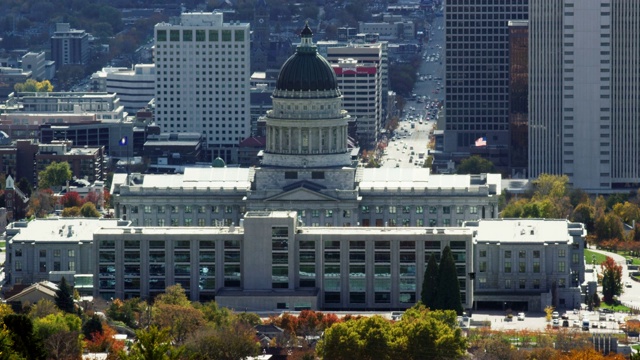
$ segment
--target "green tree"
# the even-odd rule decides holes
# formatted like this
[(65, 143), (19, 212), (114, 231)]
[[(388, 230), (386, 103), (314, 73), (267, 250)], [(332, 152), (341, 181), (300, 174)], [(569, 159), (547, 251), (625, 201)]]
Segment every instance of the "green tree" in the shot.
[(634, 221), (639, 222), (640, 220), (640, 209), (637, 204), (628, 201), (623, 203), (618, 203), (613, 206), (613, 211), (617, 216), (621, 218), (624, 223), (630, 224)]
[(357, 359), (361, 360), (386, 359), (395, 359), (394, 355), (395, 351), (390, 322), (378, 316), (374, 316), (348, 321), (336, 324), (326, 330), (323, 338), (317, 346), (317, 352), (323, 359), (342, 360), (346, 360)]
[(202, 312), (192, 307), (191, 304), (187, 305), (177, 305), (162, 303), (154, 304), (153, 324), (161, 328), (169, 329), (169, 333), (174, 344), (183, 344), (187, 338), (188, 334), (203, 326), (205, 322)]
[(80, 214), (84, 217), (90, 217), (97, 218), (101, 216), (100, 212), (96, 209), (95, 205), (91, 202), (86, 202), (80, 209)]
[(538, 199), (549, 198), (549, 197), (557, 199), (564, 197), (566, 195), (567, 189), (568, 177), (565, 175), (560, 176), (556, 175), (542, 174), (532, 182), (534, 189), (534, 198)]
[(220, 327), (210, 326), (204, 327), (194, 331), (185, 346), (187, 353), (191, 359), (198, 360), (214, 359), (221, 360), (229, 360), (244, 359), (248, 357), (258, 355), (260, 348), (259, 344), (255, 338), (255, 331), (254, 327), (236, 318), (235, 320)]
[(202, 312), (206, 321), (217, 327), (219, 327), (230, 323), (233, 317), (232, 312), (228, 308), (224, 307), (219, 307), (215, 301), (211, 301), (203, 305), (197, 305)]
[(614, 239), (624, 239), (623, 230), (623, 226), (622, 222), (618, 216), (613, 213), (607, 213), (604, 215), (596, 218), (594, 227), (596, 236), (599, 241)]
[(93, 334), (103, 334), (103, 326), (101, 318), (97, 314), (93, 314), (82, 326), (82, 332), (85, 338), (89, 340), (93, 340)]
[(443, 251), (438, 271), (438, 287), (436, 293), (436, 304), (435, 308), (439, 310), (454, 310), (459, 315), (461, 315), (463, 311), (460, 294), (460, 290), (455, 263), (450, 247), (446, 246)]
[(583, 202), (577, 205), (573, 211), (571, 217), (571, 221), (577, 222), (584, 223), (586, 228), (589, 233), (593, 232), (594, 228), (595, 207), (588, 203)]
[(20, 356), (30, 360), (42, 360), (46, 359), (46, 354), (43, 345), (42, 340), (34, 334), (33, 322), (25, 315), (21, 314), (11, 314), (5, 316), (3, 320), (5, 326), (11, 337), (12, 344), (12, 349)]
[(51, 162), (44, 170), (39, 173), (39, 188), (44, 189), (59, 186), (65, 185), (67, 181), (72, 179), (72, 173), (69, 164), (66, 162)]
[(0, 328), (0, 360), (21, 360), (26, 359), (14, 350), (14, 344), (10, 333), (5, 326)]
[(454, 311), (429, 311), (425, 306), (418, 304), (405, 312), (400, 322), (396, 324), (403, 338), (399, 343), (406, 344), (405, 352), (401, 358), (409, 360), (430, 359), (459, 359), (464, 358), (467, 347), (467, 341), (461, 330), (457, 325), (456, 314)]
[(435, 254), (432, 253), (428, 261), (427, 266), (425, 270), (421, 294), (421, 301), (426, 307), (431, 309), (435, 309), (435, 303), (437, 298), (438, 276), (438, 266)]
[(605, 261), (601, 264), (603, 279), (602, 277), (603, 299), (606, 303), (612, 303), (614, 296), (619, 296), (622, 292), (622, 267), (615, 262), (613, 258), (607, 257)]
[(176, 284), (166, 288), (164, 293), (157, 296), (154, 304), (163, 304), (185, 306), (191, 306), (191, 303), (187, 297), (184, 289), (180, 284)]
[(54, 314), (59, 314), (60, 310), (55, 303), (47, 299), (40, 299), (36, 304), (32, 305), (30, 309), (28, 314), (31, 319), (42, 318)]
[(461, 162), (457, 169), (457, 174), (473, 174), (490, 173), (495, 172), (495, 166), (492, 162), (481, 157), (477, 155), (474, 155), (470, 157), (461, 161)]
[(119, 358), (123, 360), (175, 360), (180, 359), (184, 351), (184, 347), (176, 347), (172, 345), (168, 329), (160, 329), (152, 325), (148, 329), (135, 331), (137, 340), (132, 346), (128, 354), (123, 352), (119, 353)]
[(62, 277), (60, 284), (58, 286), (59, 289), (56, 292), (55, 302), (57, 307), (61, 310), (67, 313), (74, 313), (75, 307), (74, 309), (73, 291), (72, 287), (67, 284), (65, 277)]

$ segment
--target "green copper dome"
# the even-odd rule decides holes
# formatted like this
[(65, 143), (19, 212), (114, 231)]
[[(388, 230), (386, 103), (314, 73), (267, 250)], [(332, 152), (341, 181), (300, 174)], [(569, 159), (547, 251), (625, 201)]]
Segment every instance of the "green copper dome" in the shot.
[(318, 91), (335, 90), (338, 88), (336, 76), (330, 64), (320, 55), (317, 52), (316, 46), (312, 42), (312, 31), (307, 24), (300, 34), (302, 39), (301, 43), (297, 48), (296, 53), (287, 60), (282, 67), (276, 85), (276, 90), (291, 91)]

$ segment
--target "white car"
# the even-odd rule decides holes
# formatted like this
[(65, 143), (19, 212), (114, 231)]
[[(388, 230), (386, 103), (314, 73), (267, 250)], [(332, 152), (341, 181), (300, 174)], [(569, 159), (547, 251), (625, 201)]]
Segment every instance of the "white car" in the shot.
[(552, 319), (558, 319), (560, 316), (558, 312), (556, 311), (555, 310), (552, 314)]
[(629, 288), (633, 287), (632, 286), (631, 282), (627, 281), (625, 283), (625, 287)]
[(518, 313), (517, 317), (518, 321), (524, 321), (525, 319), (525, 313), (521, 312), (519, 313)]

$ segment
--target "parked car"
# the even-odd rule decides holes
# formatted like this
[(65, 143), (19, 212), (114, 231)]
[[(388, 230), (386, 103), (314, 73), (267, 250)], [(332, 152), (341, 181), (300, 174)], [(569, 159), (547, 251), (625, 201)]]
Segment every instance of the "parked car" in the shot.
[(556, 311), (555, 310), (552, 314), (552, 319), (558, 319), (559, 317), (559, 313)]
[(521, 312), (520, 313), (519, 312), (517, 316), (518, 320), (519, 321), (524, 321), (525, 319), (525, 313)]
[(552, 324), (553, 328), (559, 328), (560, 324), (559, 323), (559, 319), (555, 318), (554, 320), (553, 318)]

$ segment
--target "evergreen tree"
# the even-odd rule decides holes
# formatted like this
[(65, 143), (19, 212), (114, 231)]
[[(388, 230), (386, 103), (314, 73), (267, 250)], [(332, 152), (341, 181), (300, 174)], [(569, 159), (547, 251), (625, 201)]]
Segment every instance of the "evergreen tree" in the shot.
[(438, 266), (435, 254), (432, 253), (429, 259), (424, 275), (421, 294), (421, 301), (426, 307), (431, 309), (435, 309), (435, 304), (437, 297)]
[(59, 285), (59, 288), (56, 292), (55, 304), (63, 311), (67, 313), (74, 313), (74, 305), (73, 292), (71, 286), (68, 285), (65, 278), (63, 276)]
[(20, 356), (26, 359), (41, 360), (47, 359), (43, 343), (41, 339), (35, 335), (34, 330), (33, 323), (28, 316), (21, 314), (9, 314), (3, 318), (4, 325), (11, 337), (12, 344), (11, 348)]
[(435, 308), (439, 310), (454, 310), (459, 315), (461, 315), (463, 311), (460, 295), (460, 291), (455, 264), (451, 250), (449, 246), (446, 246), (442, 253), (440, 264), (438, 271), (438, 276), (436, 296), (436, 304)]

